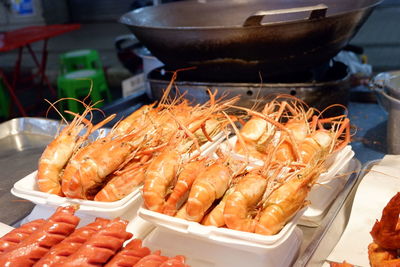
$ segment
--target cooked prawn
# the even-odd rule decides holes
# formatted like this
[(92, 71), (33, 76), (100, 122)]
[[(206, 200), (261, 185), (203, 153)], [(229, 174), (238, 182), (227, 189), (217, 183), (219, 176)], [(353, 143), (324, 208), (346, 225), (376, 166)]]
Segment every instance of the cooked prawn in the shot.
[(261, 200), (267, 186), (267, 179), (259, 173), (252, 171), (238, 181), (234, 188), (234, 192), (227, 197), (223, 214), (225, 222), (228, 228), (241, 231), (254, 232), (256, 224), (252, 211), (255, 211), (256, 206)]
[(95, 195), (94, 200), (97, 201), (104, 201), (108, 202), (120, 200), (132, 192), (136, 188), (143, 183), (145, 175), (145, 171), (148, 165), (148, 162), (138, 162), (134, 161), (129, 164), (125, 165), (123, 169), (115, 172), (108, 178), (109, 180), (103, 188)]
[(225, 193), (223, 197), (220, 201), (210, 212), (205, 215), (201, 222), (201, 224), (208, 226), (211, 226), (222, 227), (226, 225), (224, 217), (224, 212), (225, 206), (228, 196), (234, 192), (234, 187), (230, 187)]
[[(153, 159), (145, 174), (145, 180), (143, 190), (143, 196), (145, 205), (148, 209), (159, 212), (163, 212), (164, 207), (166, 203), (165, 197), (170, 193), (169, 189), (175, 180), (179, 165), (183, 163), (183, 155), (187, 153), (193, 152), (193, 147), (199, 148), (199, 140), (194, 133), (204, 127), (205, 132), (207, 129), (207, 121), (215, 119), (213, 113), (206, 109), (198, 112), (196, 116), (185, 118), (180, 121), (179, 117), (182, 114), (177, 114), (171, 111), (167, 112), (176, 124), (179, 130), (175, 130), (175, 136), (171, 137), (171, 144), (163, 148), (161, 153)], [(170, 203), (174, 205), (179, 204), (176, 202), (181, 198), (174, 200), (176, 195), (174, 192), (165, 212), (175, 212), (173, 211), (167, 211), (171, 208)], [(209, 126), (213, 128), (219, 128), (217, 126), (227, 124), (222, 120), (217, 120), (217, 123), (212, 122)], [(219, 110), (218, 105), (216, 108), (213, 103), (209, 109), (214, 110)], [(199, 106), (195, 109), (204, 109), (204, 106)], [(209, 133), (204, 133), (209, 140)], [(211, 99), (215, 96), (211, 94)], [(190, 126), (195, 122), (195, 126)], [(210, 100), (211, 104), (214, 100)], [(179, 185), (177, 190), (180, 190)]]
[[(271, 117), (260, 112), (254, 111), (250, 109), (241, 107), (235, 107), (237, 108), (245, 111), (253, 116), (261, 118), (265, 120), (273, 126), (274, 126), (278, 132), (278, 130), (283, 133), (282, 136), (284, 135), (294, 147), (293, 151), (295, 160), (298, 160), (300, 157), (298, 150), (297, 143), (295, 138), (290, 129), (287, 129), (284, 124), (272, 118)], [(271, 142), (266, 142), (269, 143)]]
[(295, 160), (295, 153), (294, 151), (298, 146), (293, 143), (298, 144), (304, 141), (311, 132), (311, 127), (309, 121), (310, 117), (314, 114), (314, 109), (309, 109), (307, 112), (300, 108), (295, 109), (289, 105), (287, 107), (291, 110), (291, 114), (296, 114), (288, 120), (284, 125), (288, 131), (292, 134), (293, 138), (291, 141), (287, 136), (287, 132), (283, 132), (280, 138), (282, 141), (279, 146), (277, 150), (275, 155), (275, 159), (279, 162), (291, 162)]
[(221, 160), (219, 160), (211, 165), (204, 171), (200, 174), (194, 182), (190, 191), (186, 207), (186, 220), (200, 222), (204, 216), (206, 211), (210, 208), (214, 200), (221, 198), (224, 194), (227, 189), (232, 178), (232, 172), (229, 167), (224, 164)]
[[(327, 157), (331, 153), (335, 151), (339, 150), (345, 146), (350, 142), (350, 123), (348, 118), (344, 118), (343, 120), (338, 122), (334, 122), (334, 124), (339, 124), (339, 127), (333, 127), (329, 130), (325, 130), (321, 125), (319, 129), (311, 132), (299, 145), (299, 149), (301, 156), (302, 162), (306, 164), (311, 161), (315, 157)], [(340, 137), (342, 133), (346, 134), (344, 140), (341, 140)], [(317, 121), (315, 116), (313, 121)]]
[[(250, 152), (250, 156), (262, 160), (264, 160), (268, 152), (266, 148), (270, 142), (276, 140), (281, 135), (287, 136), (288, 142), (301, 139), (308, 133), (308, 127), (307, 120), (312, 115), (313, 109), (309, 109), (309, 112), (305, 113), (303, 107), (306, 104), (298, 105), (299, 100), (294, 98), (291, 96), (282, 95), (277, 97), (272, 101), (265, 105), (264, 109), (260, 112), (256, 112), (248, 109), (240, 108), (248, 112), (248, 114), (252, 115), (251, 119), (244, 124), (239, 134), (243, 139), (247, 145), (246, 150)], [(243, 154), (243, 147), (238, 142), (234, 150)], [(291, 102), (279, 100), (281, 99), (291, 98)], [(284, 142), (282, 146), (287, 146)]]
[(94, 197), (103, 185), (107, 176), (120, 167), (135, 150), (137, 147), (133, 141), (136, 137), (135, 133), (126, 136), (120, 137), (110, 140), (108, 138), (104, 138), (97, 140), (85, 149), (81, 150), (67, 166), (62, 179), (62, 189), (66, 197), (86, 199), (93, 199)]
[[(37, 183), (40, 191), (62, 196), (63, 194), (61, 188), (61, 181), (62, 171), (75, 151), (83, 144), (91, 133), (104, 125), (113, 119), (115, 115), (111, 116), (94, 126), (89, 121), (84, 118), (91, 110), (89, 106), (82, 115), (75, 114), (75, 116), (71, 123), (66, 126), (51, 143), (47, 146), (39, 160), (37, 176)], [(78, 135), (85, 129), (87, 130), (82, 136)]]
[(162, 212), (165, 204), (165, 199), (169, 186), (172, 182), (174, 180), (179, 163), (181, 154), (176, 150), (170, 149), (166, 149), (159, 155), (154, 158), (148, 167), (145, 173), (144, 185), (143, 190), (143, 198), (145, 206), (150, 210), (158, 212)]
[(187, 213), (186, 212), (186, 207), (187, 203), (186, 201), (180, 209), (179, 209), (175, 215), (176, 218), (178, 218), (186, 220)]
[(131, 131), (136, 129), (132, 127), (137, 127), (143, 123), (146, 119), (148, 114), (153, 110), (155, 104), (154, 103), (149, 105), (144, 105), (124, 119), (117, 123), (117, 124), (114, 130), (116, 135), (122, 135), (127, 134)]
[(312, 186), (321, 173), (322, 169), (320, 162), (306, 169), (302, 169), (291, 173), (291, 178), (276, 189), (271, 193), (263, 205), (263, 209), (261, 210), (259, 218), (255, 228), (255, 233), (267, 235), (273, 235), (280, 231), (288, 220), (299, 210), (305, 205), (307, 196)]
[(182, 170), (178, 176), (172, 192), (168, 198), (164, 206), (163, 213), (172, 216), (177, 212), (178, 206), (184, 200), (184, 196), (188, 193), (193, 183), (198, 176), (206, 167), (206, 159), (204, 158), (199, 160), (195, 160), (184, 165)]

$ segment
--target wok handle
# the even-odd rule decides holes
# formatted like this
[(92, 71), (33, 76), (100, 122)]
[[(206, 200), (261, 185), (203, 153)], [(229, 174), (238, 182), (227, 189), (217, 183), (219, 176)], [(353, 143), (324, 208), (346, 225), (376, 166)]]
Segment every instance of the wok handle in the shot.
[(319, 5), (310, 6), (295, 8), (280, 9), (267, 11), (259, 11), (248, 17), (245, 21), (243, 25), (244, 27), (255, 26), (260, 26), (261, 24), (262, 19), (266, 16), (284, 14), (297, 13), (302, 12), (306, 12), (310, 11), (310, 14), (308, 18), (309, 20), (313, 19), (317, 19), (325, 17), (326, 13), (328, 7), (324, 4), (317, 4)]
[(395, 101), (392, 97), (387, 94), (385, 89), (391, 78), (391, 74), (386, 72), (382, 72), (384, 73), (380, 73), (373, 78), (369, 85), (369, 88), (373, 91), (374, 91), (377, 97), (377, 100), (380, 105), (385, 111), (389, 112), (390, 108), (390, 100)]

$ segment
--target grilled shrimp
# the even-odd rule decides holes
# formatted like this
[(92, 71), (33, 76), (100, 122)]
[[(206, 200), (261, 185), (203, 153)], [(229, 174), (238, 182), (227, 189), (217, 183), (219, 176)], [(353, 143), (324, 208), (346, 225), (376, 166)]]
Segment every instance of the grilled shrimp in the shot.
[[(258, 140), (262, 138), (262, 136), (267, 136), (271, 137), (274, 135), (273, 130), (274, 132), (274, 127), (262, 118), (258, 117), (252, 117), (248, 122), (244, 124), (239, 133), (243, 140), (244, 144), (240, 144), (239, 138), (234, 148), (234, 151), (240, 154), (246, 154), (254, 158), (262, 160), (264, 159), (265, 155), (261, 152), (257, 150), (257, 144)], [(246, 147), (242, 146), (245, 145)]]
[(58, 195), (62, 195), (60, 180), (62, 170), (69, 160), (73, 153), (90, 133), (90, 130), (87, 131), (85, 136), (79, 137), (79, 133), (85, 128), (90, 128), (92, 127), (91, 123), (77, 116), (76, 116), (72, 122), (62, 130), (58, 136), (48, 145), (39, 160), (37, 178), (37, 183), (40, 191)]
[(311, 188), (315, 181), (319, 176), (322, 170), (320, 162), (306, 169), (302, 169), (291, 174), (291, 178), (271, 193), (263, 205), (258, 221), (255, 228), (255, 233), (267, 235), (273, 235), (280, 231), (288, 220), (299, 210), (306, 204), (306, 198)]
[(143, 198), (145, 206), (150, 210), (158, 212), (162, 212), (165, 204), (165, 199), (169, 185), (173, 182), (179, 165), (180, 157), (180, 153), (176, 150), (166, 149), (153, 159), (145, 173), (145, 177), (143, 191)]
[(223, 197), (220, 201), (210, 212), (206, 214), (202, 220), (201, 224), (208, 226), (211, 226), (222, 227), (226, 225), (224, 217), (224, 211), (226, 203), (226, 201), (229, 195), (233, 193), (234, 189), (234, 187), (230, 187), (225, 193)]
[(154, 157), (146, 170), (143, 189), (143, 198), (145, 206), (150, 210), (162, 213), (166, 202), (166, 198), (169, 193), (170, 186), (172, 186), (175, 180), (179, 167), (183, 162), (183, 155), (193, 147), (193, 142), (187, 140), (187, 138), (183, 134), (188, 133), (185, 131), (179, 131), (172, 137), (167, 146), (163, 147), (162, 151)]
[(149, 105), (144, 105), (124, 119), (118, 123), (114, 129), (115, 133), (115, 135), (119, 136), (123, 135), (128, 134), (132, 131), (136, 130), (137, 126), (143, 124), (147, 118), (149, 113), (154, 109), (154, 103)]
[(260, 202), (267, 186), (267, 179), (260, 174), (254, 172), (250, 172), (238, 181), (234, 188), (234, 192), (227, 197), (223, 213), (225, 224), (231, 229), (249, 232), (254, 232), (256, 222), (252, 213), (255, 209), (256, 205)]
[[(39, 160), (37, 178), (37, 183), (40, 191), (41, 191), (62, 196), (63, 194), (61, 186), (61, 179), (64, 167), (65, 167), (73, 154), (86, 140), (92, 132), (103, 126), (114, 118), (115, 114), (110, 116), (98, 124), (94, 126), (87, 120), (83, 117), (90, 111), (90, 107), (81, 115), (74, 114), (76, 115), (72, 122), (63, 129), (60, 133), (46, 148)], [(78, 135), (86, 128), (86, 132), (81, 136)]]
[[(295, 156), (294, 149), (298, 149), (298, 144), (303, 142), (307, 137), (310, 133), (310, 126), (308, 121), (305, 117), (304, 119), (292, 119), (287, 122), (284, 126), (289, 130), (293, 137), (291, 141), (287, 136), (287, 132), (283, 133), (281, 137), (280, 137), (283, 142), (280, 143), (275, 155), (275, 159), (279, 162), (291, 162), (295, 160)], [(292, 143), (293, 140), (296, 143)]]
[(267, 144), (273, 141), (279, 128), (276, 126), (284, 127), (280, 120), (285, 116), (288, 109), (295, 111), (295, 110), (288, 101), (279, 102), (278, 97), (266, 105), (261, 112), (254, 112), (248, 109), (243, 109), (253, 116), (243, 125), (243, 126), (238, 134), (246, 145), (245, 149), (238, 139), (235, 147), (235, 151), (241, 154), (247, 154), (252, 157), (260, 160), (264, 160), (268, 153), (264, 147)]
[[(109, 180), (105, 186), (98, 192), (94, 198), (95, 201), (104, 201), (108, 202), (115, 201), (119, 200), (130, 194), (136, 188), (143, 183), (145, 175), (145, 171), (149, 163), (147, 162), (142, 163), (141, 161), (134, 159), (120, 170), (116, 171), (110, 176)], [(143, 157), (145, 162), (149, 157)]]
[(188, 193), (193, 183), (198, 176), (206, 167), (205, 162), (205, 158), (200, 160), (196, 160), (188, 163), (184, 166), (182, 171), (179, 174), (176, 182), (172, 192), (168, 198), (164, 206), (163, 213), (172, 216), (176, 214), (178, 206), (183, 200), (184, 196)]
[[(37, 183), (40, 191), (62, 196), (61, 186), (60, 181), (63, 169), (74, 152), (87, 138), (93, 130), (93, 124), (84, 118), (90, 110), (89, 106), (81, 116), (76, 114), (72, 122), (63, 128), (63, 129), (51, 143), (49, 143), (39, 159), (37, 177)], [(86, 129), (86, 133), (80, 137), (80, 133)]]
[(66, 197), (86, 199), (93, 199), (94, 197), (103, 185), (107, 176), (120, 167), (135, 150), (138, 147), (131, 141), (136, 138), (135, 133), (110, 140), (106, 138), (97, 140), (77, 154), (70, 162), (67, 166), (62, 179), (62, 189)]
[(228, 188), (232, 178), (232, 172), (229, 167), (224, 164), (221, 160), (219, 160), (211, 165), (204, 171), (200, 174), (194, 182), (190, 191), (186, 207), (186, 220), (200, 222), (204, 216), (206, 211), (210, 208), (214, 201), (222, 197)]
[[(301, 134), (301, 139), (294, 134), (297, 146), (298, 152), (300, 156), (299, 163), (307, 164), (315, 158), (317, 157), (326, 158), (331, 153), (342, 148), (350, 142), (350, 138), (349, 119), (347, 118), (337, 121), (330, 119), (324, 119), (318, 120), (318, 116), (313, 116), (313, 120), (310, 124), (309, 129), (309, 133), (306, 135)], [(294, 158), (294, 146), (286, 141), (278, 148), (276, 155), (276, 160), (283, 162), (288, 160), (293, 162)], [(332, 125), (330, 130), (324, 129), (322, 124), (328, 122)], [(341, 139), (341, 134), (345, 134), (344, 140)], [(316, 129), (318, 123), (320, 129)]]

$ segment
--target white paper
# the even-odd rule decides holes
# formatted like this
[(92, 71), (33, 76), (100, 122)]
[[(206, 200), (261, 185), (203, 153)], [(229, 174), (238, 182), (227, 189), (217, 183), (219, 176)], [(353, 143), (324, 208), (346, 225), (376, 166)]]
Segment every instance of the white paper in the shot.
[(6, 234), (12, 230), (14, 229), (14, 228), (6, 224), (0, 222), (0, 237), (4, 236)]
[(374, 166), (362, 180), (357, 189), (353, 204), (349, 221), (345, 230), (341, 238), (336, 246), (328, 257), (329, 261), (341, 262), (345, 261), (358, 266), (370, 267), (368, 256), (368, 245), (372, 242), (372, 238), (370, 232), (376, 220), (381, 218), (383, 208), (396, 193), (400, 191), (400, 165), (397, 163), (400, 162), (400, 157), (388, 156), (383, 159), (380, 164)]

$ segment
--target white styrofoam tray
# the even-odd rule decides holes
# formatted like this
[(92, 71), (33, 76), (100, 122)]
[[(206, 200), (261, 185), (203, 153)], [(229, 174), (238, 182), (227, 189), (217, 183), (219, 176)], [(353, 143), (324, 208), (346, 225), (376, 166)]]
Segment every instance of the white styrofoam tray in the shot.
[[(340, 178), (336, 178), (327, 184), (321, 185), (318, 190), (314, 190), (314, 194), (309, 197), (311, 201), (318, 200), (315, 205), (316, 209), (305, 208), (303, 215), (301, 211), (278, 235), (269, 237), (210, 226), (203, 226), (197, 223), (184, 220), (153, 212), (141, 207), (135, 220), (143, 218), (142, 223), (147, 221), (152, 223), (156, 226), (154, 230), (145, 224), (149, 233), (144, 239), (144, 245), (160, 250), (167, 255), (172, 255), (181, 254), (187, 257), (187, 264), (198, 267), (252, 266), (253, 267), (276, 266), (284, 267), (291, 266), (294, 260), (297, 258), (303, 238), (302, 231), (295, 226), (299, 216), (300, 218), (298, 224), (302, 224), (301, 220), (307, 220), (305, 224), (309, 224), (311, 220), (321, 219), (321, 210), (320, 206), (329, 205), (324, 203), (328, 198), (321, 198), (321, 195), (328, 197), (333, 183), (345, 183), (355, 169), (354, 165), (355, 161), (351, 160), (345, 167), (341, 169), (339, 174)], [(132, 225), (138, 225), (137, 229), (143, 229), (143, 225), (132, 223)], [(338, 186), (337, 190), (342, 190), (342, 186)], [(317, 226), (317, 224), (307, 225), (310, 226)], [(317, 199), (313, 199), (316, 195)]]
[(37, 171), (35, 171), (15, 183), (10, 192), (17, 197), (23, 198), (39, 205), (55, 208), (60, 206), (73, 205), (79, 205), (79, 212), (94, 216), (98, 216), (108, 218), (114, 218), (122, 215), (128, 210), (135, 209), (137, 210), (141, 204), (141, 196), (139, 187), (122, 199), (114, 202), (104, 202), (63, 197), (39, 191), (36, 181), (36, 175)]
[(297, 257), (299, 253), (300, 246), (303, 240), (302, 232), (299, 228), (295, 227), (293, 232), (285, 239), (275, 244), (260, 248), (245, 249), (247, 246), (239, 246), (235, 247), (228, 243), (221, 243), (217, 241), (192, 238), (187, 235), (175, 232), (161, 227), (158, 227), (149, 234), (143, 239), (143, 244), (153, 249), (157, 249), (161, 250), (163, 254), (170, 256), (179, 254), (185, 256), (187, 264), (194, 267), (224, 267), (228, 266), (237, 267), (242, 266), (261, 267), (270, 266), (289, 267)]
[(133, 192), (121, 199), (117, 201), (109, 202), (95, 201), (64, 197), (48, 193), (43, 192), (38, 189), (36, 177), (37, 175), (37, 171), (35, 171), (21, 179), (15, 183), (11, 191), (15, 196), (28, 199), (37, 204), (54, 206), (66, 204), (76, 204), (90, 207), (94, 207), (102, 209), (107, 209), (116, 208), (121, 206), (132, 199), (132, 198), (140, 193), (140, 187), (136, 188)]
[(292, 234), (296, 226), (298, 220), (304, 210), (299, 211), (281, 230), (279, 233), (270, 236), (233, 230), (231, 229), (219, 227), (202, 225), (196, 222), (193, 222), (152, 211), (148, 210), (142, 205), (138, 211), (138, 215), (145, 220), (150, 222), (157, 226), (166, 228), (178, 233), (184, 234), (188, 237), (205, 240), (209, 240), (221, 244), (227, 244), (231, 247), (239, 248), (242, 250), (246, 250), (253, 251), (258, 249), (262, 250), (278, 244), (282, 242)]
[(195, 222), (190, 222), (186, 220), (151, 211), (146, 209), (143, 206), (139, 209), (137, 218), (141, 218), (148, 222), (152, 223), (156, 228), (147, 235), (144, 240), (144, 245), (160, 250), (167, 255), (181, 254), (187, 256), (187, 263), (192, 266), (201, 267), (250, 266), (254, 267), (273, 266), (287, 267), (290, 266), (299, 253), (299, 249), (303, 239), (302, 232), (296, 227), (296, 223), (301, 215), (302, 211), (295, 215), (284, 227), (278, 234), (269, 236), (223, 228), (219, 228), (214, 226), (205, 226)]

